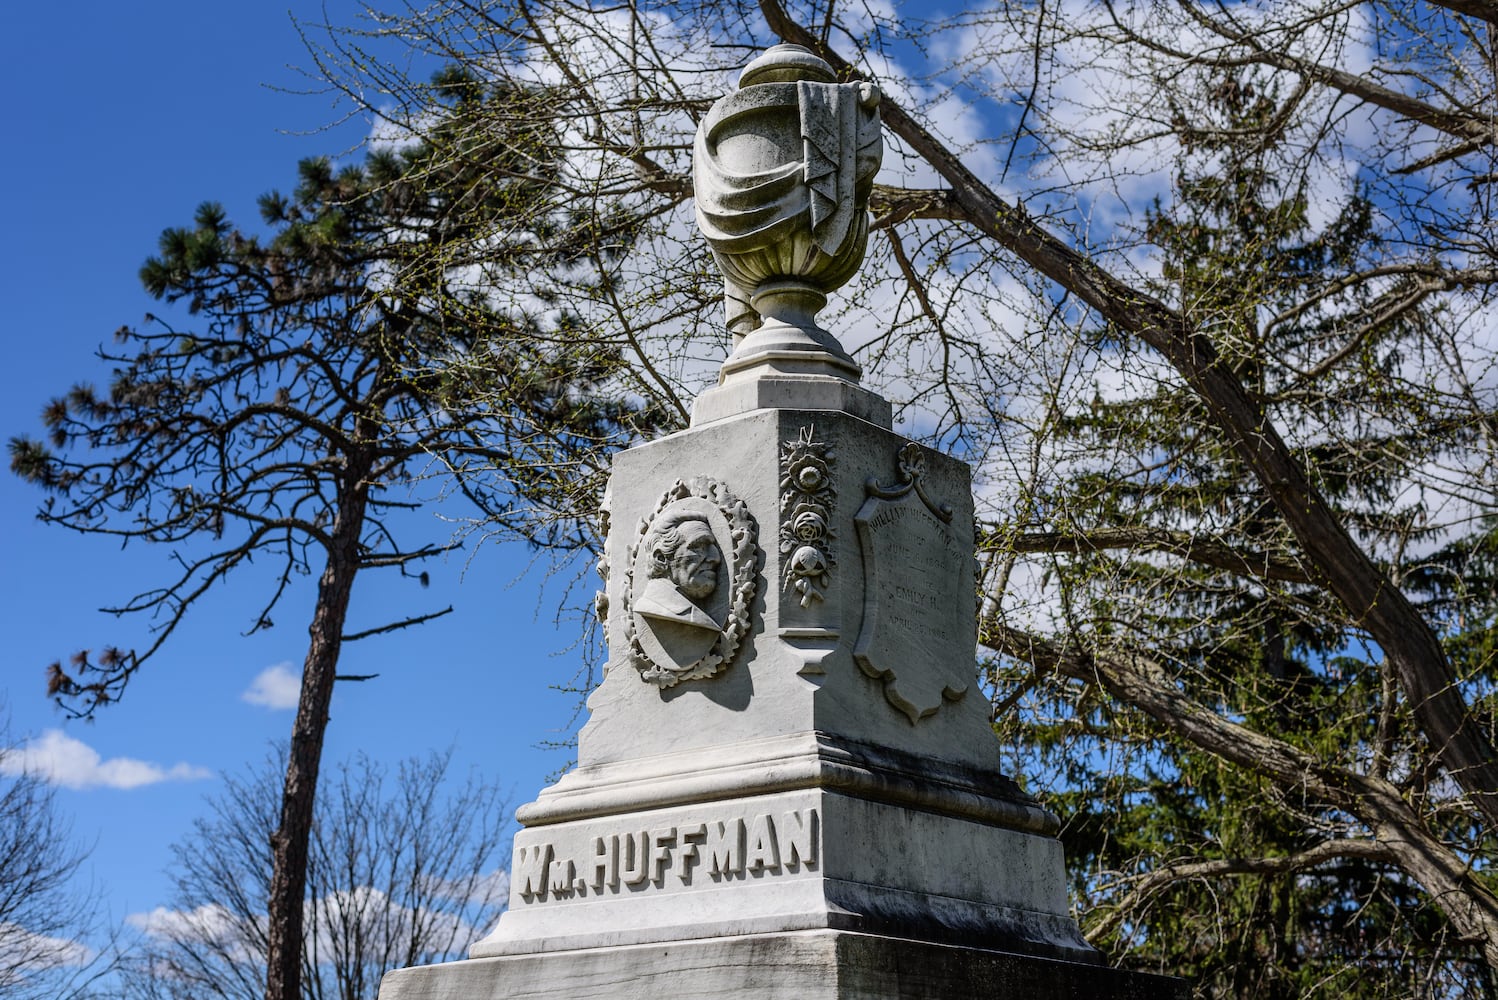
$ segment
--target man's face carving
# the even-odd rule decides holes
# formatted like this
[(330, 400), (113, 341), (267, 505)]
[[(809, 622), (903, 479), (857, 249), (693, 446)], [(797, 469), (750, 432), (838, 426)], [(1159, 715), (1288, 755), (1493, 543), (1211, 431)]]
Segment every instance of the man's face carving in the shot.
[(701, 600), (711, 595), (716, 588), (718, 569), (722, 561), (721, 552), (709, 526), (701, 521), (686, 521), (677, 528), (680, 542), (670, 560), (668, 575), (677, 588), (691, 600)]

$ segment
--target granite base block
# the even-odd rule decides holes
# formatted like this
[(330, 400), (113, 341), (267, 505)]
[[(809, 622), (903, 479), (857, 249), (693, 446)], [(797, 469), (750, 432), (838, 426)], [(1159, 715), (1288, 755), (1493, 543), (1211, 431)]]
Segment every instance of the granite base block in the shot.
[(392, 971), (382, 981), (378, 1000), (659, 1000), (666, 996), (678, 1000), (971, 1000), (1183, 1000), (1189, 993), (1184, 980), (1022, 955), (836, 930), (817, 930), (680, 941), (669, 943), (478, 959)]

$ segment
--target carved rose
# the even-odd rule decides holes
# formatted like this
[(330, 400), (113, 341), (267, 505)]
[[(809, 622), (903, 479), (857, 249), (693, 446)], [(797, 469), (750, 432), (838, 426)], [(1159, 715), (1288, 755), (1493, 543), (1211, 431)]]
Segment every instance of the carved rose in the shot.
[(797, 539), (804, 543), (817, 541), (825, 537), (827, 526), (824, 513), (819, 506), (803, 504), (799, 506), (793, 518), (792, 529)]
[(780, 552), (782, 557), (784, 586), (797, 594), (803, 609), (824, 598), (831, 581), (831, 569), (835, 561), (831, 545), (833, 532), (828, 512), (834, 500), (835, 483), (832, 469), (833, 449), (827, 441), (816, 441), (814, 427), (804, 426), (794, 439), (785, 442), (782, 449)]

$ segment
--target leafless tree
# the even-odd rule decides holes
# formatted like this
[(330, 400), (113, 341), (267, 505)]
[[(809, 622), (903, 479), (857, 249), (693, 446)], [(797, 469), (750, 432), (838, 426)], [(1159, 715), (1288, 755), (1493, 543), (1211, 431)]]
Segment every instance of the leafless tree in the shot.
[(73, 844), (68, 823), (60, 816), (52, 789), (40, 778), (26, 772), (18, 749), (8, 740), (8, 731), (0, 731), (0, 995), (17, 1000), (81, 1000), (95, 995), (95, 985), (112, 967), (111, 950), (89, 940), (100, 930), (99, 911), (86, 886), (80, 883), (84, 852)]
[[(565, 247), (506, 260), (506, 245), (532, 246), (537, 234), (566, 228), (566, 216), (528, 203), (551, 196), (545, 181), (554, 157), (544, 86), (494, 87), (466, 73), (442, 74), (435, 89), (454, 123), (481, 105), (507, 118), (514, 130), (477, 136), (433, 130), (427, 141), (374, 151), (362, 162), (336, 170), (326, 158), (303, 161), (293, 194), (268, 193), (259, 200), (266, 236), (247, 235), (212, 201), (202, 204), (190, 225), (167, 229), (140, 273), (149, 293), (185, 314), (121, 327), (99, 357), (112, 368), (107, 390), (82, 381), (44, 408), (45, 439), (11, 439), (11, 469), (48, 492), (38, 517), (63, 528), (171, 549), (164, 579), (107, 610), (150, 620), (150, 634), (139, 647), (111, 646), (50, 665), (47, 690), (66, 711), (85, 716), (115, 701), (205, 596), (247, 576), (262, 588), (245, 625), (249, 634), (271, 628), (294, 601), (302, 576), (317, 580), (306, 610), (307, 643), (278, 824), (271, 912), (269, 997), (296, 997), (307, 842), (334, 684), (371, 679), (338, 671), (343, 646), (439, 618), (452, 608), (415, 609), (405, 617), (359, 625), (353, 597), (356, 581), (377, 570), (426, 584), (430, 560), (461, 546), (435, 519), (414, 516), (423, 477), (497, 528), (561, 550), (586, 543), (591, 524), (576, 515), (576, 493), (590, 482), (610, 441), (629, 440), (654, 422), (648, 404), (601, 389), (618, 356), (568, 332), (578, 324), (539, 298), (515, 307), (488, 294), (498, 277), (526, 266), (587, 271)], [(471, 360), (465, 371), (445, 363), (456, 355)], [(485, 249), (483, 262), (469, 252), (476, 241)]]
[[(474, 778), (458, 783), (449, 773), (450, 753), (403, 761), (393, 772), (361, 755), (337, 768), (320, 793), (310, 847), (300, 993), (307, 1000), (373, 1000), (386, 970), (461, 958), (475, 938), (488, 930), (508, 899), (507, 799), (493, 783)], [(224, 791), (210, 802), (211, 811), (174, 850), (172, 907), (158, 909), (139, 920), (143, 943), (127, 971), (127, 995), (145, 1000), (202, 1000), (206, 998), (260, 999), (266, 990), (268, 939), (267, 906), (271, 889), (270, 835), (278, 816), (283, 753), (244, 775), (227, 777)]]

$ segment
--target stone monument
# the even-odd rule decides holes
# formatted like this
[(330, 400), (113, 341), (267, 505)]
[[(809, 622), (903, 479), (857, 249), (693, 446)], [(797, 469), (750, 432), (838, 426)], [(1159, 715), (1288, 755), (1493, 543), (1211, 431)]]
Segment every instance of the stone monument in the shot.
[(1000, 774), (988, 703), (975, 684), (974, 519), (967, 466), (892, 432), (889, 402), (859, 386), (860, 368), (815, 315), (862, 262), (868, 231), (867, 199), (882, 156), (876, 87), (836, 81), (827, 63), (799, 46), (778, 45), (754, 60), (700, 124), (694, 164), (697, 217), (724, 277), (726, 320), (736, 343), (715, 387), (696, 400), (690, 429), (616, 456), (604, 515), (608, 522), (600, 606), (610, 658), (579, 739), (579, 766), (518, 812), (509, 909), (465, 961), (389, 973), (380, 1000), (611, 997), (857, 998), (1019, 996), (1176, 997), (1180, 983), (1106, 969), (1069, 914), (1057, 819)]

